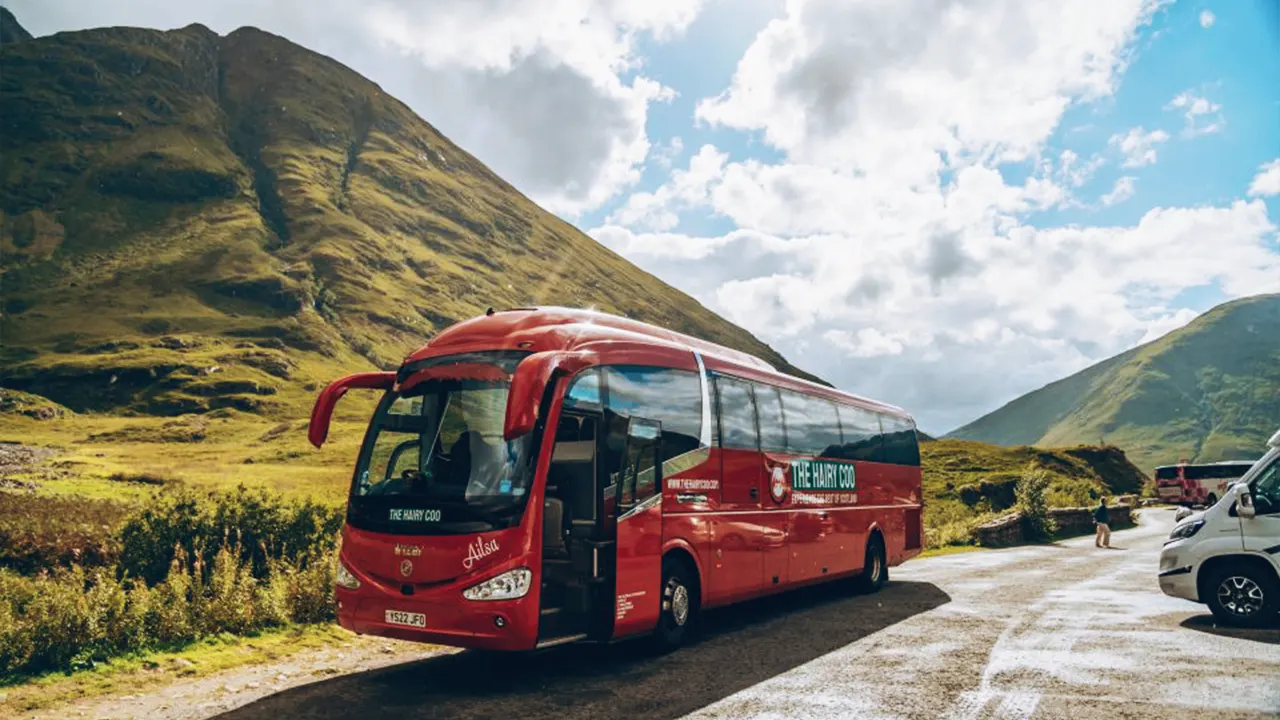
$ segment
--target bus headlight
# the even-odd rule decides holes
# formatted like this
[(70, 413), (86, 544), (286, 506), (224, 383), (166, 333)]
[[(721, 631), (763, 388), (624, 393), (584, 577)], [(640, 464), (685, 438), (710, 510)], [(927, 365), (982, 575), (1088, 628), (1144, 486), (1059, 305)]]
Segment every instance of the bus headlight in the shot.
[(527, 568), (518, 568), (506, 572), (464, 590), (463, 594), (466, 599), (479, 601), (516, 599), (525, 596), (528, 592), (532, 583), (532, 572)]
[(335, 584), (340, 587), (351, 590), (358, 589), (361, 585), (360, 581), (347, 569), (341, 560), (338, 559), (335, 580)]

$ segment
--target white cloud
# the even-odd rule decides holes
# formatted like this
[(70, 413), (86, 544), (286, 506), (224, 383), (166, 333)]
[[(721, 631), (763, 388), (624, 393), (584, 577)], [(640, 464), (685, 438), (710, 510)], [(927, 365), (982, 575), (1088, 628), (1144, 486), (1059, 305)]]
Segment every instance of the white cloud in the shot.
[(1195, 95), (1188, 90), (1177, 95), (1165, 106), (1166, 110), (1178, 109), (1183, 111), (1185, 119), (1184, 136), (1191, 137), (1219, 132), (1225, 127), (1225, 119), (1221, 112), (1221, 106), (1203, 97)]
[[(731, 161), (712, 147), (699, 152), (717, 158), (716, 173), (676, 170), (671, 183), (645, 195), (591, 234), (770, 343), (799, 365), (853, 391), (901, 404), (917, 413), (928, 430), (947, 431), (1016, 396), (1125, 349), (1187, 317), (1171, 304), (1182, 289), (1213, 283), (1231, 297), (1274, 289), (1280, 258), (1272, 249), (1276, 230), (1262, 201), (1150, 210), (1134, 226), (1039, 228), (1027, 221), (1038, 210), (1081, 205), (1072, 194), (1089, 185), (1106, 158), (1046, 147), (1066, 107), (1108, 96), (1129, 59), (1134, 32), (1155, 11), (1156, 3), (971, 0), (966, 2), (791, 0), (784, 17), (767, 25), (744, 56), (728, 90), (698, 104), (702, 122), (754, 131), (783, 152), (781, 161)], [(671, 207), (726, 217), (740, 229), (727, 236), (700, 237), (678, 232), (678, 217), (654, 233), (652, 219)], [(1130, 168), (1151, 164), (1170, 133), (1139, 127), (1116, 135), (1111, 144)], [(1136, 191), (1136, 179), (1124, 175), (1098, 200), (1099, 205), (1122, 203)], [(998, 168), (1012, 159), (1022, 159), (1031, 172), (1013, 183)]]
[(645, 128), (651, 103), (669, 100), (674, 93), (643, 74), (636, 48), (641, 37), (667, 40), (681, 33), (698, 15), (704, 0), (457, 0), (374, 0), (361, 4), (345, 0), (226, 0), (215, 3), (178, 3), (165, 0), (128, 0), (88, 4), (74, 0), (11, 0), (10, 8), (26, 27), (37, 33), (110, 25), (174, 28), (200, 21), (222, 34), (248, 24), (284, 36), (315, 51), (327, 54), (370, 77), (508, 180), (552, 210), (570, 215), (595, 208), (636, 181), (650, 148)]
[(1199, 16), (1199, 22), (1202, 28), (1208, 29), (1213, 26), (1216, 20), (1216, 17), (1214, 13), (1208, 10), (1202, 10)]
[(678, 211), (707, 202), (709, 185), (722, 171), (728, 155), (718, 152), (712, 145), (705, 145), (691, 158), (687, 169), (673, 171), (670, 182), (653, 192), (639, 192), (632, 194), (624, 205), (609, 216), (608, 222), (660, 231), (674, 229), (679, 222)]
[(1276, 159), (1261, 166), (1257, 174), (1252, 181), (1247, 191), (1249, 196), (1257, 196), (1280, 195), (1280, 159)]
[(684, 147), (682, 138), (678, 136), (674, 136), (667, 141), (657, 146), (651, 152), (651, 156), (655, 164), (660, 167), (669, 169), (674, 161), (682, 154)]
[(1168, 306), (1182, 289), (1217, 283), (1230, 298), (1274, 290), (1280, 259), (1268, 246), (1277, 231), (1261, 201), (1217, 207), (1152, 209), (1135, 226), (1037, 229), (1004, 214), (993, 222), (923, 239), (848, 231), (788, 239), (746, 230), (722, 237), (635, 233), (613, 225), (591, 233), (644, 268), (685, 289), (708, 306), (771, 343), (797, 364), (850, 390), (906, 405), (935, 431), (946, 431), (1024, 393), (1188, 321), (1188, 313)]
[(727, 91), (698, 105), (698, 118), (720, 126), (762, 131), (767, 142), (785, 151), (794, 162), (845, 168), (901, 184), (934, 182), (945, 165), (958, 166), (983, 158), (1024, 159), (1033, 154), (1056, 127), (1066, 106), (1074, 99), (1108, 96), (1126, 60), (1126, 48), (1138, 26), (1146, 22), (1159, 3), (1152, 0), (1117, 0), (1104, 2), (881, 0), (853, 3), (842, 0), (791, 0), (785, 17), (769, 23), (745, 54)]
[(1129, 129), (1128, 133), (1112, 135), (1109, 140), (1109, 145), (1118, 149), (1124, 156), (1123, 167), (1139, 167), (1155, 163), (1157, 159), (1156, 145), (1166, 142), (1169, 138), (1168, 133), (1159, 129), (1148, 132), (1142, 126)]
[(1111, 206), (1125, 201), (1133, 197), (1136, 191), (1136, 178), (1132, 176), (1122, 176), (1116, 180), (1112, 190), (1100, 198), (1103, 206)]

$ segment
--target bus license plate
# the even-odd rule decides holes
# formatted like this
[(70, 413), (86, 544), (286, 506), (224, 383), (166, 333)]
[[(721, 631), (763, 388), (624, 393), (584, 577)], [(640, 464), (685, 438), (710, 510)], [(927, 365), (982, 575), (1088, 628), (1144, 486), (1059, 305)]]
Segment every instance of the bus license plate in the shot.
[(424, 614), (406, 612), (394, 610), (385, 610), (385, 621), (389, 624), (420, 628), (426, 628), (426, 618)]

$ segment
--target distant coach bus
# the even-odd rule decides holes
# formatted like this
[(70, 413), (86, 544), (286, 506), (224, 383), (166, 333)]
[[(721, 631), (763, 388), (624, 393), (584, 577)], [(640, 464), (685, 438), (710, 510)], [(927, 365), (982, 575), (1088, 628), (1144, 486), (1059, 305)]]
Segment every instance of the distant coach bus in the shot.
[(518, 650), (648, 635), (664, 650), (680, 645), (695, 627), (702, 610), (796, 587), (841, 578), (872, 592), (887, 581), (888, 569), (922, 550), (920, 454), (913, 419), (903, 410), (783, 374), (757, 357), (643, 323), (599, 313), (558, 308), (493, 311), (453, 326), (407, 357), (397, 372), (360, 373), (335, 381), (319, 393), (308, 435), (317, 448), (325, 441), (334, 405), (348, 389), (359, 388), (383, 391), (355, 463), (337, 576), (337, 613), (341, 626), (360, 633), (464, 647)]
[(1241, 478), (1253, 466), (1253, 461), (1227, 461), (1214, 463), (1183, 463), (1154, 468), (1157, 496), (1161, 501), (1188, 506), (1195, 505), (1213, 506), (1223, 496), (1231, 483)]

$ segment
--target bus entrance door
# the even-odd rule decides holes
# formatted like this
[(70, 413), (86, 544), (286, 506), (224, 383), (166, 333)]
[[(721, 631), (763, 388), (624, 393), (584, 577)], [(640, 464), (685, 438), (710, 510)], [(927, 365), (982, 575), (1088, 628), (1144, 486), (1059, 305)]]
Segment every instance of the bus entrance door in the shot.
[(617, 543), (615, 611), (613, 637), (617, 638), (649, 630), (656, 626), (659, 617), (662, 549), (662, 497), (659, 470), (661, 422), (637, 417), (631, 417), (627, 423), (625, 450), (622, 454), (620, 470), (616, 476), (616, 533)]
[(558, 422), (554, 449), (548, 473), (544, 502), (541, 600), (538, 647), (585, 639), (607, 640), (612, 630), (611, 616), (613, 592), (612, 560), (614, 552), (613, 519), (602, 499), (606, 482), (601, 481), (601, 418), (596, 412), (563, 413)]

